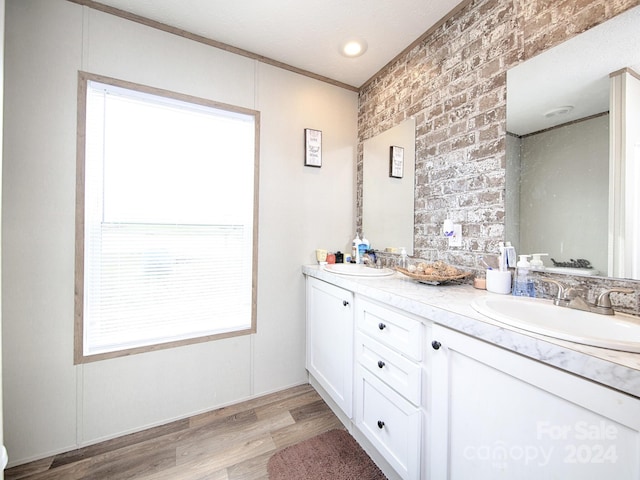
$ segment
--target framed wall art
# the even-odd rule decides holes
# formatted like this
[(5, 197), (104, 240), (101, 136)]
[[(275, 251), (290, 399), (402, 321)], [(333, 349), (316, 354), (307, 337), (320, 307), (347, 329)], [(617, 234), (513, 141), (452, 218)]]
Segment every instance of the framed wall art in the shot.
[(304, 161), (305, 166), (318, 167), (322, 167), (322, 131), (311, 129), (305, 129), (305, 157)]
[(404, 148), (397, 146), (390, 146), (390, 159), (389, 176), (395, 178), (403, 178), (404, 156)]

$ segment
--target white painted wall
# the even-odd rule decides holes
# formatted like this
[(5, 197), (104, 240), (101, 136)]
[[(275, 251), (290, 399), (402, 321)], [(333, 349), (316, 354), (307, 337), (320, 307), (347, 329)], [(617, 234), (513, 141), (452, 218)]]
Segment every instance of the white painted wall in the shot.
[(640, 195), (638, 188), (640, 181), (640, 79), (629, 71), (621, 71), (610, 77), (610, 116), (611, 140), (610, 144), (609, 197), (609, 269), (608, 274), (616, 277), (640, 279)]
[[(405, 248), (408, 255), (413, 255), (414, 227), (415, 146), (415, 119), (410, 118), (398, 125), (364, 141), (363, 148), (363, 169), (362, 232), (374, 248), (382, 250), (388, 247)], [(404, 148), (404, 169), (402, 178), (393, 178), (389, 176), (390, 146), (398, 146)]]
[[(6, 451), (3, 442), (3, 426), (2, 403), (2, 357), (1, 334), (0, 328), (0, 480), (4, 479), (4, 468), (7, 462)], [(4, 41), (5, 7), (5, 0), (0, 0), (0, 71), (4, 71)], [(0, 79), (0, 111), (3, 111), (3, 91), (4, 75)], [(0, 208), (2, 204), (1, 199), (2, 161), (2, 151), (0, 151)], [(0, 147), (3, 143), (3, 118), (0, 114)], [(2, 251), (0, 245), (0, 264), (2, 259)], [(0, 324), (1, 326), (2, 316), (0, 311)], [(0, 295), (0, 307), (2, 303)], [(1, 233), (1, 224), (0, 226), (0, 235)]]
[(602, 272), (607, 272), (607, 254), (609, 135), (608, 116), (604, 115), (523, 138), (521, 151), (520, 204), (520, 247), (519, 254), (548, 253), (550, 257), (543, 257), (546, 266), (552, 265), (550, 258), (560, 261), (583, 258), (589, 260), (594, 268)]
[[(5, 131), (2, 222), (3, 278), (3, 319), (5, 439), (11, 466), (304, 382), (304, 286), (300, 265), (314, 261), (314, 248), (346, 249), (354, 230), (357, 97), (355, 93), (61, 0), (6, 0)], [(77, 366), (73, 366), (74, 244), (77, 70), (84, 70), (254, 109), (261, 111), (258, 307), (257, 334)], [(303, 167), (303, 128), (323, 130), (323, 164), (322, 169)]]

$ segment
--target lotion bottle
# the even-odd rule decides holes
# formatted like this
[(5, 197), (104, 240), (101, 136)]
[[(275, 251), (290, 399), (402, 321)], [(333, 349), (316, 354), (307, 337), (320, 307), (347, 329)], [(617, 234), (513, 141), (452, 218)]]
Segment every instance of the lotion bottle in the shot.
[(520, 259), (517, 263), (514, 285), (512, 292), (513, 296), (518, 296), (535, 297), (535, 286), (530, 273), (531, 264), (527, 261), (530, 255), (519, 255)]
[(358, 249), (361, 242), (358, 232), (356, 235), (352, 242), (351, 257), (352, 262), (359, 263)]
[(408, 260), (407, 253), (405, 248), (401, 248), (401, 252), (398, 266), (404, 269), (408, 269)]
[(370, 244), (363, 234), (362, 238), (360, 240), (358, 245), (357, 250), (358, 259), (356, 263), (362, 263), (363, 261), (364, 255), (369, 248), (370, 248)]
[(540, 257), (548, 255), (549, 254), (543, 253), (540, 253), (536, 254), (532, 254), (532, 258), (530, 262), (530, 265), (533, 270), (544, 270), (544, 264)]

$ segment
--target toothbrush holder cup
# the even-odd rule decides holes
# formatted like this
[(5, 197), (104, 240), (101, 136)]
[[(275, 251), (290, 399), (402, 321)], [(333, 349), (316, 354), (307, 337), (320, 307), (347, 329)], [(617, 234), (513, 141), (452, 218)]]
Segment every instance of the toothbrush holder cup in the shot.
[(503, 294), (509, 294), (511, 291), (512, 281), (511, 276), (511, 272), (507, 270), (506, 271), (496, 270), (486, 270), (486, 287), (487, 291), (494, 293)]

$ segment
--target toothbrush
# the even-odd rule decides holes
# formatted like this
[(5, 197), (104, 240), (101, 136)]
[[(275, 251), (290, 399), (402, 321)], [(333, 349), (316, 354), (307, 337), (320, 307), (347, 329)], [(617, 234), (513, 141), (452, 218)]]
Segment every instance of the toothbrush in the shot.
[(480, 257), (480, 262), (485, 266), (487, 270), (492, 270), (493, 268), (487, 264), (483, 257)]

